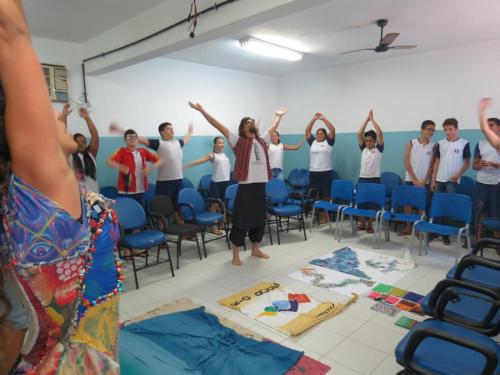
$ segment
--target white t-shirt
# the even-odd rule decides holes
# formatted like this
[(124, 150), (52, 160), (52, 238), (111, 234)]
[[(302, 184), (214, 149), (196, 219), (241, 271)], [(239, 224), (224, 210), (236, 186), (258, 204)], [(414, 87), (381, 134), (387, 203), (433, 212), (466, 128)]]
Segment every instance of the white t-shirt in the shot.
[(135, 192), (131, 192), (119, 191), (120, 194), (138, 194), (143, 193), (145, 192), (144, 187), (144, 177), (142, 165), (142, 158), (141, 153), (137, 150), (133, 152), (135, 165), (135, 172), (136, 190)]
[[(85, 170), (84, 170), (82, 175), (81, 178), (82, 178), (80, 182), (85, 188), (88, 191), (99, 193), (99, 186), (96, 180), (85, 174)], [(77, 154), (81, 161), (83, 169), (86, 169), (85, 168), (84, 158), (83, 154), (78, 152)], [(93, 155), (89, 152), (89, 154), (95, 166), (97, 165), (96, 161)], [(73, 155), (70, 155), (70, 165), (73, 166)]]
[[(269, 182), (265, 151), (261, 144), (254, 138), (250, 157), (249, 168), (248, 173), (247, 180), (238, 182), (241, 184), (260, 183)], [(239, 136), (229, 132), (229, 136), (228, 141), (231, 147), (235, 147), (238, 141)], [(263, 138), (265, 142), (269, 142), (270, 138), (268, 133)]]
[[(436, 181), (441, 182), (448, 182), (450, 177), (456, 174), (462, 168), (465, 159), (470, 159), (470, 149), (469, 142), (461, 138), (456, 139), (458, 140), (452, 141), (445, 139), (439, 141), (436, 148), (436, 155), (439, 160), (439, 165), (436, 177)], [(460, 179), (456, 182), (460, 183)]]
[(309, 170), (313, 172), (317, 172), (332, 171), (332, 163), (331, 156), (335, 140), (327, 136), (325, 141), (319, 143), (312, 134), (311, 136), (307, 141), (310, 146), (310, 161)]
[(213, 166), (213, 172), (211, 180), (214, 182), (230, 181), (230, 161), (228, 157), (222, 152), (213, 152), (211, 162)]
[(270, 143), (268, 149), (268, 155), (271, 169), (279, 169), (283, 170), (284, 147), (282, 143), (280, 143), (276, 145), (272, 143)]
[[(500, 163), (500, 152), (495, 149), (488, 141), (482, 139), (477, 145), (474, 153), (474, 157), (482, 160)], [(500, 183), (500, 168), (490, 167), (486, 167), (480, 169), (477, 173), (477, 181), (483, 184), (495, 185)]]
[[(419, 138), (411, 139), (411, 146), (410, 163), (413, 170), (416, 176), (419, 181), (424, 179), (428, 172), (431, 164), (435, 145), (432, 141), (425, 144), (420, 143)], [(411, 182), (412, 180), (408, 172), (406, 172), (405, 180)]]
[(361, 157), (360, 178), (377, 178), (381, 176), (381, 163), (384, 147), (384, 145), (376, 144), (376, 146), (371, 149), (369, 149), (363, 144), (359, 146), (362, 152)]
[(157, 175), (157, 181), (166, 181), (183, 179), (182, 163), (183, 153), (182, 148), (184, 144), (183, 140), (178, 140), (173, 137), (170, 141), (154, 139), (149, 139), (149, 147), (156, 151), (161, 159), (163, 160), (163, 164), (159, 167)]

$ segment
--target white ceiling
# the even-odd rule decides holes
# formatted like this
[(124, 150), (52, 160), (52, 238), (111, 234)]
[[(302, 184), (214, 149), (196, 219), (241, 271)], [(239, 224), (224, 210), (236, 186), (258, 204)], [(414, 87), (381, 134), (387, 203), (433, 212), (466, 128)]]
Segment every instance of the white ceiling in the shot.
[(71, 42), (82, 43), (97, 36), (101, 33), (145, 11), (166, 1), (167, 0), (22, 0), (32, 35), (47, 38)]
[[(449, 48), (491, 40), (500, 39), (500, 0), (333, 0), (328, 3), (231, 34), (225, 37), (170, 54), (164, 57), (198, 63), (277, 76), (336, 66), (370, 61), (374, 60)], [(237, 43), (238, 39), (247, 35), (279, 37), (293, 42), (280, 43), (307, 52), (301, 62), (286, 62), (253, 55), (246, 52)], [(357, 49), (375, 47), (379, 40), (379, 30), (373, 22), (381, 18), (389, 18), (389, 23), (384, 32), (399, 32), (401, 36), (392, 44), (418, 44), (417, 48), (410, 50), (393, 50), (386, 53), (378, 53), (367, 51), (341, 56), (340, 52)]]

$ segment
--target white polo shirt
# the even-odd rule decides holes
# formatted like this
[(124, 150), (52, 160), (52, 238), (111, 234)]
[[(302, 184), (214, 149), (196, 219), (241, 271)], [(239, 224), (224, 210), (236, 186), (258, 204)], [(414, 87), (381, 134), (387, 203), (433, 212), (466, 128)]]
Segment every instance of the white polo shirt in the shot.
[(156, 151), (158, 155), (163, 161), (163, 163), (158, 170), (157, 175), (157, 181), (166, 181), (183, 179), (182, 161), (183, 155), (182, 147), (184, 146), (184, 141), (173, 138), (170, 141), (154, 139), (148, 139), (149, 143), (149, 147)]
[(381, 164), (382, 156), (384, 148), (384, 144), (376, 144), (372, 149), (368, 149), (365, 144), (359, 145), (361, 152), (361, 160), (360, 173), (359, 177), (364, 178), (379, 178), (381, 175)]
[[(423, 180), (427, 174), (431, 165), (432, 159), (434, 152), (435, 142), (429, 142), (426, 144), (421, 143), (418, 138), (416, 138), (411, 140), (411, 146), (410, 163), (415, 175), (419, 181)], [(406, 174), (405, 181), (411, 182), (412, 180), (408, 172)]]
[(268, 149), (268, 155), (271, 169), (279, 169), (283, 170), (284, 148), (284, 147), (282, 143), (280, 143), (276, 145), (272, 143), (270, 143)]
[(210, 155), (212, 156), (211, 162), (213, 166), (213, 172), (211, 180), (214, 182), (230, 181), (230, 161), (228, 157), (222, 152), (214, 152)]
[[(500, 164), (500, 152), (495, 149), (488, 141), (482, 139), (476, 146), (474, 154), (474, 158), (494, 162)], [(489, 167), (481, 168), (477, 173), (477, 181), (483, 184), (495, 185), (500, 183), (500, 168), (491, 167), (491, 166)]]
[(332, 163), (331, 156), (333, 148), (335, 142), (335, 138), (326, 137), (325, 141), (318, 142), (315, 137), (311, 135), (307, 140), (310, 146), (310, 159), (309, 170), (313, 172), (323, 172), (332, 170)]
[[(436, 181), (441, 182), (448, 182), (450, 177), (456, 174), (463, 166), (466, 159), (470, 159), (470, 146), (468, 141), (462, 138), (458, 138), (457, 140), (451, 141), (444, 139), (439, 141), (436, 147), (436, 155), (439, 160), (439, 165), (436, 177)], [(456, 182), (459, 183), (460, 179)]]

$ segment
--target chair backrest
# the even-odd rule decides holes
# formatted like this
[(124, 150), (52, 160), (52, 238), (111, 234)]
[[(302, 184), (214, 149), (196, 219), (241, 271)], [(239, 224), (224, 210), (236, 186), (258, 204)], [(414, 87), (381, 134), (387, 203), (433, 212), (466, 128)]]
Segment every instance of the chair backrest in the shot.
[(175, 211), (173, 205), (169, 196), (165, 195), (155, 195), (151, 201), (150, 212), (162, 215), (167, 220), (174, 215)]
[(373, 183), (358, 183), (356, 188), (355, 203), (357, 207), (359, 204), (368, 203), (372, 203), (382, 208), (385, 206), (386, 193), (386, 189), (385, 185), (381, 184)]
[(397, 209), (405, 206), (409, 206), (416, 209), (421, 210), (426, 210), (427, 192), (426, 188), (417, 186), (407, 185), (400, 185), (394, 187), (392, 197), (392, 201), (391, 205), (392, 209)]
[(184, 176), (182, 183), (182, 188), (194, 188), (194, 186), (191, 180), (185, 177)]
[(294, 169), (289, 173), (287, 181), (289, 185), (293, 188), (308, 188), (310, 183), (309, 176), (309, 171), (305, 169)]
[[(194, 212), (196, 214), (206, 212), (206, 205), (201, 195), (198, 191), (193, 188), (184, 188), (180, 190), (178, 197), (178, 205), (184, 204), (188, 204), (193, 206)], [(192, 214), (191, 210), (187, 207), (181, 205), (180, 209), (182, 216), (187, 219), (192, 219)]]
[(148, 184), (148, 187), (146, 191), (145, 192), (144, 199), (145, 197), (145, 204), (147, 211), (150, 208), (153, 197), (155, 196), (156, 186), (155, 184)]
[(146, 215), (143, 208), (138, 202), (133, 199), (129, 198), (117, 198), (113, 207), (116, 213), (120, 223), (124, 230), (128, 230), (140, 228), (144, 227), (146, 223)]
[(283, 203), (287, 201), (289, 197), (289, 192), (283, 180), (277, 179), (273, 179), (266, 183), (266, 196), (272, 204), (278, 204)]
[(211, 174), (203, 175), (199, 182), (199, 189), (209, 190), (210, 188), (210, 187), (212, 176)]
[(348, 180), (333, 180), (331, 186), (331, 196), (332, 200), (338, 200), (345, 201), (351, 203), (353, 200), (354, 193), (353, 189), (353, 185), (352, 181)]
[(229, 213), (232, 213), (237, 192), (238, 188), (238, 184), (234, 184), (228, 186), (225, 191), (225, 196), (226, 208)]
[(386, 195), (387, 197), (391, 197), (393, 193), (393, 188), (401, 184), (401, 179), (399, 175), (393, 172), (382, 172), (381, 175), (381, 183), (385, 185), (386, 189)]
[(441, 217), (446, 217), (463, 222), (470, 225), (472, 214), (472, 202), (470, 197), (464, 194), (452, 193), (434, 193), (432, 200), (430, 214), (430, 218), (434, 219)]
[(460, 180), (460, 182), (457, 187), (457, 193), (462, 194), (468, 195), (471, 199), (474, 199), (475, 193), (475, 181), (471, 178), (466, 176), (462, 176)]
[(101, 188), (100, 189), (100, 194), (110, 199), (114, 199), (118, 197), (118, 191), (116, 187), (112, 186), (106, 186)]

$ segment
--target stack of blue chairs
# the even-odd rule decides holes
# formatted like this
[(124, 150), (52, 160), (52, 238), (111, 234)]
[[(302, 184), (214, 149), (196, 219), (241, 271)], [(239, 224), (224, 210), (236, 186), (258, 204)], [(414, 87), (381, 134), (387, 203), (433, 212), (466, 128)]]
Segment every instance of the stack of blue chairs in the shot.
[(471, 253), (462, 258), (459, 264), (453, 267), (449, 272), (446, 279), (438, 283), (432, 292), (425, 297), (422, 303), (422, 309), (431, 318), (420, 323), (413, 327), (397, 346), (395, 352), (397, 362), (405, 368), (398, 374), (480, 375), (500, 375), (500, 344), (491, 338), (500, 334), (500, 262), (478, 256), (487, 247), (500, 249), (500, 240), (482, 239), (476, 245)]

